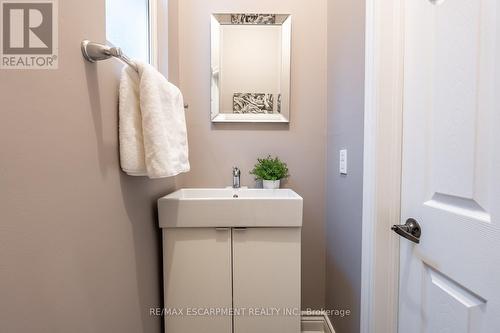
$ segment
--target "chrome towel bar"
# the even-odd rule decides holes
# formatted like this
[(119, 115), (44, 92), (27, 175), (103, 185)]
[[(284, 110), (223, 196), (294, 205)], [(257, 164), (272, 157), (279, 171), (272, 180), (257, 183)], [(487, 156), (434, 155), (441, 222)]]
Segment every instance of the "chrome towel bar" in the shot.
[[(139, 71), (135, 63), (127, 56), (123, 52), (120, 47), (113, 47), (108, 45), (92, 42), (88, 40), (83, 40), (81, 43), (81, 50), (84, 58), (88, 61), (92, 63), (99, 61), (108, 59), (112, 57), (117, 58), (131, 67), (137, 72)], [(185, 103), (184, 107), (186, 110), (189, 106)]]
[(120, 47), (113, 47), (103, 44), (92, 42), (88, 40), (82, 40), (81, 47), (82, 53), (85, 59), (90, 62), (94, 63), (98, 61), (105, 60), (113, 57), (117, 58), (133, 68), (135, 71), (139, 71), (137, 67), (122, 51)]

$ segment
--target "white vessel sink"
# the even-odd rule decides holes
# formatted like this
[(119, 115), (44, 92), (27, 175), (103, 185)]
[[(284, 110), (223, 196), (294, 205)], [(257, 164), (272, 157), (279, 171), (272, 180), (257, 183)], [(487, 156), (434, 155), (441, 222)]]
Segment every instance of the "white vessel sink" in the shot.
[(303, 200), (298, 194), (289, 189), (279, 189), (275, 190), (243, 188), (239, 189), (225, 188), (192, 188), (190, 189), (181, 189), (158, 200), (159, 224), (161, 228), (202, 227), (300, 227), (302, 223), (302, 212)]

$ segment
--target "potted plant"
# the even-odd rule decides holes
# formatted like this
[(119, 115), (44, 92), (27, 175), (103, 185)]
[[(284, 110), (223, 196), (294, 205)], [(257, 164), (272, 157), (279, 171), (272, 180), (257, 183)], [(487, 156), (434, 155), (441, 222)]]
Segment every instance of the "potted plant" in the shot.
[(263, 184), (263, 188), (268, 189), (278, 189), (280, 186), (280, 180), (289, 177), (288, 169), (286, 163), (282, 162), (278, 157), (273, 158), (269, 155), (268, 157), (264, 158), (258, 158), (253, 170), (249, 173), (255, 176), (256, 180), (262, 180)]

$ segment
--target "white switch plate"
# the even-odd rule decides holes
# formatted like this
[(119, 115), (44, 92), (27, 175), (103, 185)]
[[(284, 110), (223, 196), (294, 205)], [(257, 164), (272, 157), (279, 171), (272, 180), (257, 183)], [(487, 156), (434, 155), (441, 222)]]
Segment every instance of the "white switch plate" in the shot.
[(347, 150), (345, 149), (343, 149), (339, 151), (339, 173), (342, 175), (347, 175)]

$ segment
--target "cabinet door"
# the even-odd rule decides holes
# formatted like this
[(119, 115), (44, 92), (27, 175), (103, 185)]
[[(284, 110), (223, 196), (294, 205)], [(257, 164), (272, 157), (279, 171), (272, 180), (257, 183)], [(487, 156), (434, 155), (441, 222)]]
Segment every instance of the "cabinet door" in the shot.
[[(176, 229), (163, 229), (164, 286), (165, 318), (165, 332), (172, 333), (202, 332), (219, 333), (230, 333), (232, 329), (232, 319), (230, 311), (232, 305), (231, 268), (231, 229), (199, 228), (178, 228)], [(218, 309), (228, 309), (228, 314), (209, 312)]]
[(300, 239), (301, 235), (300, 228), (256, 228), (238, 229), (234, 228), (233, 233), (233, 300), (235, 309), (234, 320), (234, 333), (273, 333), (277, 332), (300, 333), (300, 262), (301, 254)]

